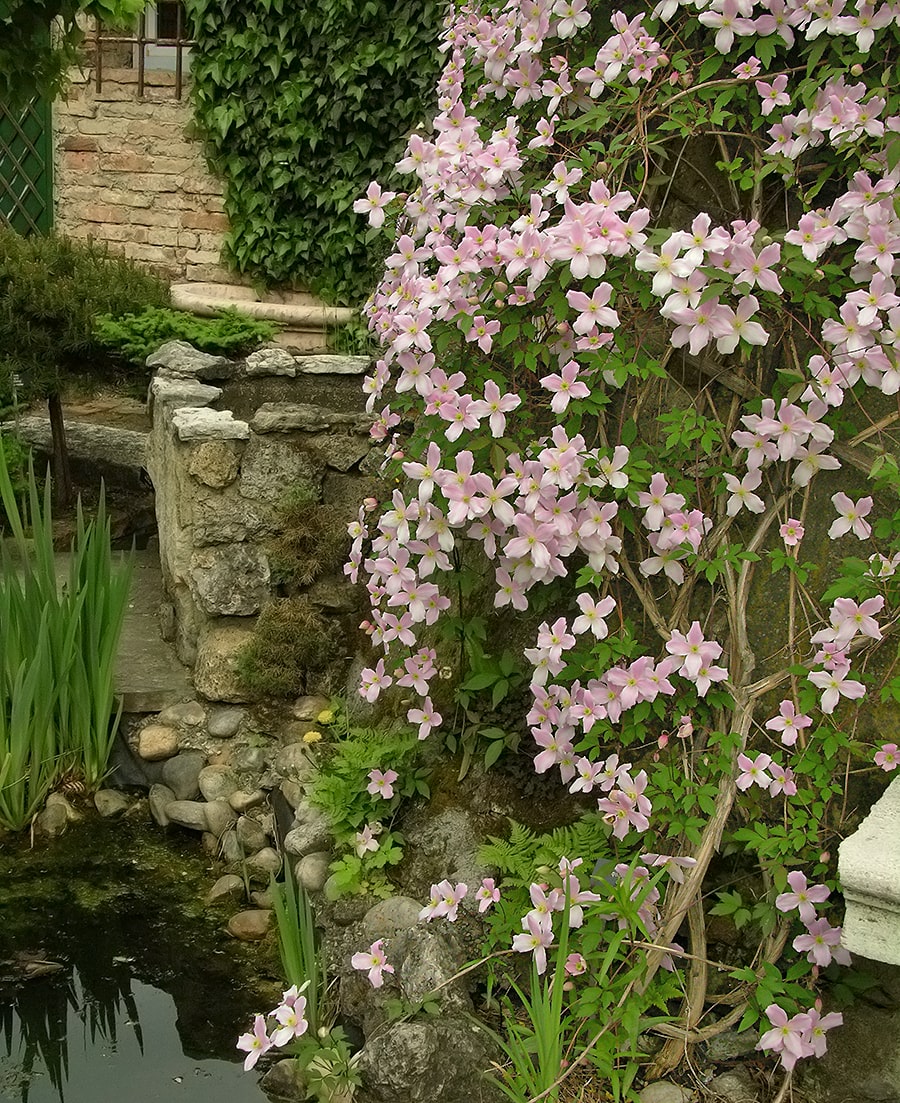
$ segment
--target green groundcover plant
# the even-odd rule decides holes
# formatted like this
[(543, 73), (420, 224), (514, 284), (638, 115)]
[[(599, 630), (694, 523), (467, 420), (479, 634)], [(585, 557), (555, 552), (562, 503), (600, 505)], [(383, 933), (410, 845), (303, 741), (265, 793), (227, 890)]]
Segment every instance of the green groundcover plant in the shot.
[[(370, 636), (385, 656), (363, 673), (360, 693), (370, 702), (395, 685), (417, 699), (406, 715), (422, 739), (439, 739), (445, 726), (429, 688), (441, 669), (433, 632), (464, 643), (472, 631), (458, 604), (479, 564), (492, 575), (497, 615), (531, 636), (521, 651), (531, 670), (526, 725), (536, 768), (597, 803), (578, 852), (523, 838), (499, 883), (435, 885), (422, 919), (455, 922), (460, 908), (484, 912), (495, 953), (532, 955), (534, 974), (508, 1012), (502, 1090), (518, 1101), (557, 1100), (579, 1070), (594, 1070), (617, 1099), (628, 1095), (639, 1068), (652, 1077), (673, 1069), (691, 1048), (731, 1028), (760, 1028), (759, 1045), (790, 1077), (798, 1061), (821, 1057), (842, 1014), (822, 1003), (862, 984), (840, 939), (835, 847), (900, 755), (884, 724), (900, 694), (893, 667), (900, 559), (900, 476), (894, 455), (900, 373), (899, 219), (894, 197), (900, 178), (900, 13), (896, 4), (843, 0), (668, 0), (612, 6), (588, 0), (510, 0), (456, 5), (446, 23), (434, 131), (413, 134), (397, 167), (409, 180), (402, 192), (372, 183), (354, 207), (392, 240), (382, 279), (365, 311), (384, 350), (365, 386), (398, 488), (382, 506), (360, 509), (348, 571), (371, 595)], [(377, 943), (353, 959), (375, 985), (390, 983), (390, 944)], [(712, 915), (742, 932), (726, 963), (712, 953)], [(657, 1036), (653, 1054), (638, 1051), (638, 1037)]]
[(236, 309), (224, 310), (215, 317), (205, 318), (165, 307), (147, 306), (140, 312), (121, 315), (103, 314), (94, 319), (93, 330), (100, 344), (113, 350), (130, 363), (143, 367), (147, 358), (168, 340), (182, 340), (203, 351), (228, 356), (240, 356), (252, 352), (274, 337), (278, 328), (275, 323), (255, 319)]

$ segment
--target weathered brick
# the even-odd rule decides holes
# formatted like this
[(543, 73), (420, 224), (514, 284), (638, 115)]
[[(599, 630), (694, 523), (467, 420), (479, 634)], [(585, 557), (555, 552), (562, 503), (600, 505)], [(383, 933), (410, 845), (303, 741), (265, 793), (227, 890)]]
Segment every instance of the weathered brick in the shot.
[(76, 124), (79, 131), (84, 134), (95, 135), (107, 135), (115, 133), (121, 133), (122, 126), (121, 120), (113, 119), (101, 116), (96, 118), (92, 117), (79, 119)]
[(228, 219), (224, 214), (186, 211), (182, 214), (181, 221), (183, 227), (191, 229), (202, 229), (222, 232), (226, 232), (229, 227)]
[(146, 229), (147, 236), (146, 239), (152, 245), (175, 247), (179, 242), (179, 235), (178, 230), (174, 228), (153, 226)]
[(76, 173), (93, 172), (97, 170), (98, 166), (98, 156), (96, 153), (82, 152), (63, 152), (62, 162), (65, 169)]
[(90, 136), (78, 134), (72, 134), (64, 138), (61, 143), (62, 150), (69, 152), (97, 152), (99, 148), (98, 142), (96, 138)]
[(156, 171), (154, 161), (149, 157), (131, 153), (111, 154), (104, 158), (102, 167), (107, 171), (114, 172), (127, 172), (132, 173)]
[(81, 218), (88, 222), (118, 224), (123, 224), (131, 221), (131, 213), (128, 209), (100, 203), (94, 203), (80, 205), (76, 208)]

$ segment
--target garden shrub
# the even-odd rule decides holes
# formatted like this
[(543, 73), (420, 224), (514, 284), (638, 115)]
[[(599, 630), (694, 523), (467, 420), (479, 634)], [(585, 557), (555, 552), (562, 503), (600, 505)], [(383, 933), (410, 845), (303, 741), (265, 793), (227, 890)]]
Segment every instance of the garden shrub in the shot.
[(22, 401), (48, 400), (54, 432), (54, 476), (65, 500), (71, 496), (66, 455), (62, 452), (60, 396), (67, 386), (121, 383), (135, 377), (136, 369), (114, 358), (95, 336), (95, 319), (103, 314), (116, 316), (138, 312), (147, 306), (163, 307), (169, 304), (168, 284), (158, 276), (92, 243), (83, 243), (56, 235), (24, 237), (7, 228), (0, 227), (0, 385), (10, 386), (17, 377)]
[(224, 310), (214, 317), (199, 317), (193, 314), (164, 307), (148, 306), (143, 311), (119, 316), (109, 314), (96, 317), (94, 329), (98, 342), (121, 356), (126, 362), (143, 367), (148, 357), (167, 341), (182, 340), (205, 352), (232, 357), (244, 356), (265, 344), (275, 336), (278, 326), (274, 323), (253, 318), (237, 309)]
[(225, 208), (231, 226), (224, 253), (237, 270), (265, 284), (287, 284), (312, 291), (333, 302), (358, 303), (372, 290), (378, 253), (352, 212), (352, 203), (369, 178), (389, 172), (408, 134), (430, 113), (437, 60), (434, 49), (444, 6), (437, 0), (325, 0), (299, 7), (275, 0), (187, 0), (191, 32), (198, 44), (192, 60), (192, 91), (197, 121), (207, 144), (211, 166), (225, 183)]
[[(535, 615), (529, 724), (538, 775), (556, 769), (572, 791), (599, 796), (590, 850), (498, 886), (436, 885), (424, 917), (453, 919), (466, 896), (496, 910), (492, 936), (533, 957), (532, 982), (507, 1017), (505, 1093), (513, 1100), (559, 1099), (565, 1080), (590, 1065), (617, 1100), (628, 1094), (641, 1063), (638, 1035), (660, 1037), (649, 1074), (664, 1074), (693, 1046), (731, 1028), (761, 1027), (760, 1049), (776, 1054), (789, 1077), (799, 1058), (821, 1056), (841, 1013), (821, 1010), (828, 983), (849, 961), (836, 921), (836, 842), (853, 828), (845, 779), (895, 770), (900, 750), (848, 702), (900, 700), (900, 681), (878, 651), (896, 621), (900, 543), (895, 396), (900, 388), (900, 298), (896, 294), (900, 225), (893, 200), (900, 177), (900, 19), (894, 7), (773, 0), (669, 0), (614, 9), (584, 0), (457, 4), (446, 25), (434, 133), (414, 133), (397, 168), (408, 175), (404, 193), (371, 184), (354, 206), (393, 239), (381, 283), (365, 309), (384, 350), (365, 386), (402, 490), (354, 526), (349, 576), (365, 578), (372, 601), (371, 638), (386, 656), (364, 672), (360, 692), (370, 702), (395, 682), (421, 697), (407, 715), (424, 739), (441, 726), (428, 692), (439, 663), (423, 632), (437, 620), (464, 643), (473, 630), (449, 600), (461, 588), (459, 547), (475, 542), (491, 565), (499, 615)], [(742, 930), (742, 961), (722, 974), (705, 966), (711, 914)], [(376, 943), (357, 965), (382, 984), (383, 949)]]

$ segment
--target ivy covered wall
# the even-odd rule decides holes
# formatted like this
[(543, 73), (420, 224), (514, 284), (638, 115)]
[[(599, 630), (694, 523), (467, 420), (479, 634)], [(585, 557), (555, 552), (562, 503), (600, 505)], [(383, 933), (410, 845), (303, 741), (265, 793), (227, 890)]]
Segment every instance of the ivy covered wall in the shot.
[(238, 271), (264, 284), (290, 284), (341, 304), (361, 303), (374, 283), (375, 253), (366, 238), (366, 224), (351, 208), (371, 179), (387, 180), (409, 132), (433, 114), (432, 97), (440, 57), (435, 48), (445, 8), (441, 0), (186, 0), (192, 33), (198, 44), (193, 63), (193, 93), (198, 123), (205, 137), (211, 165), (225, 183), (225, 205), (231, 228), (225, 255)]

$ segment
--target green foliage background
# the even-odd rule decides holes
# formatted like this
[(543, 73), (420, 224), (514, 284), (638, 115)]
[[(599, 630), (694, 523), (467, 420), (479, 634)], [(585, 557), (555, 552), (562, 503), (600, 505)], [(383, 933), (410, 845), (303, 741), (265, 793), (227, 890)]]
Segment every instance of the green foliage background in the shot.
[(440, 57), (435, 48), (445, 5), (439, 0), (323, 0), (300, 4), (290, 0), (186, 0), (191, 32), (197, 43), (192, 67), (194, 104), (212, 167), (226, 182), (226, 210), (232, 226), (225, 253), (235, 268), (264, 284), (289, 284), (313, 291), (331, 302), (360, 303), (374, 284), (376, 252), (367, 240), (366, 221), (351, 210), (371, 179), (387, 182), (409, 132), (428, 119)]
[[(128, 24), (141, 12), (147, 0), (0, 0), (0, 102), (9, 107), (21, 106), (38, 93), (52, 98), (64, 83), (66, 69), (75, 61), (77, 48), (84, 36), (75, 21), (79, 14), (95, 16), (112, 25)], [(60, 20), (51, 46), (49, 27), (56, 18)]]

